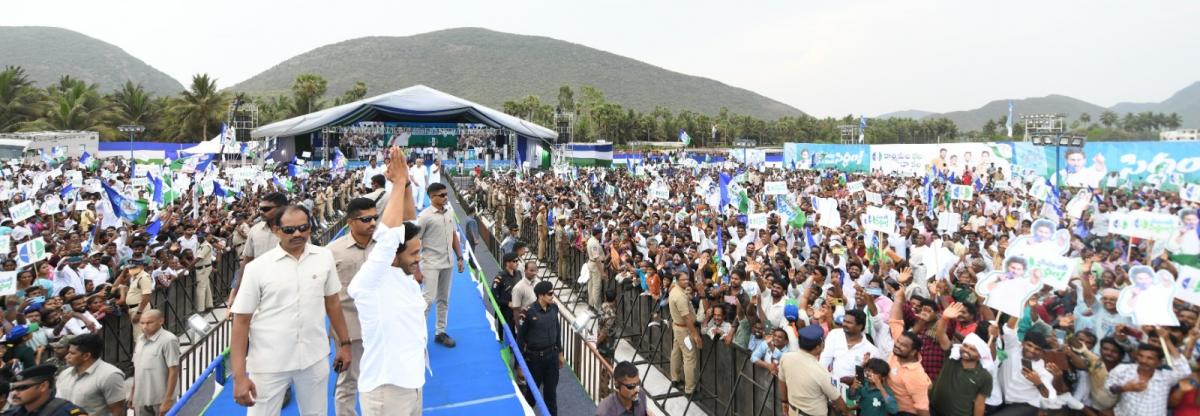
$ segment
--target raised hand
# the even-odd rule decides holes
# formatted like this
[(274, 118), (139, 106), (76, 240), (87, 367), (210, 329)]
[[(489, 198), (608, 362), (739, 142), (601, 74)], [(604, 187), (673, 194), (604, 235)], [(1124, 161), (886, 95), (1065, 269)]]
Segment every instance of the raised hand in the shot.
[(388, 152), (388, 157), (386, 175), (387, 179), (392, 182), (398, 184), (402, 184), (407, 183), (409, 176), (409, 167), (404, 152), (397, 146), (392, 146)]
[(943, 312), (942, 315), (943, 318), (949, 320), (957, 319), (962, 313), (965, 308), (963, 304), (958, 302), (955, 302), (947, 307)]

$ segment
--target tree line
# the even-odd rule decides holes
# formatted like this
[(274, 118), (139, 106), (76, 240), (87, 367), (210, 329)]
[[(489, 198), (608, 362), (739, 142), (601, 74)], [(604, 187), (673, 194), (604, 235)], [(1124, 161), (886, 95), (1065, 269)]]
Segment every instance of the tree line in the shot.
[[(146, 129), (138, 140), (173, 142), (194, 142), (208, 139), (218, 134), (221, 123), (227, 121), (231, 101), (236, 99), (257, 104), (260, 125), (320, 110), (328, 105), (322, 98), (326, 92), (326, 80), (308, 73), (298, 76), (289, 95), (249, 97), (244, 94), (217, 90), (216, 79), (206, 74), (195, 74), (188, 88), (173, 96), (160, 96), (148, 91), (140, 84), (129, 81), (112, 92), (102, 93), (99, 85), (67, 75), (61, 76), (57, 82), (43, 87), (37, 86), (24, 69), (18, 66), (7, 66), (0, 74), (0, 132), (55, 130), (82, 130), (99, 132), (102, 140), (126, 140), (126, 136), (117, 131), (117, 126), (128, 124), (143, 125)], [(334, 105), (355, 101), (366, 96), (367, 91), (365, 83), (359, 82), (333, 101)]]
[[(66, 75), (51, 85), (39, 88), (21, 67), (9, 66), (0, 72), (0, 132), (51, 130), (98, 130), (102, 140), (125, 140), (115, 127), (125, 124), (138, 124), (147, 127), (142, 140), (192, 142), (214, 137), (227, 117), (231, 100), (237, 99), (257, 106), (259, 126), (365, 98), (369, 89), (361, 80), (333, 100), (326, 100), (327, 80), (316, 74), (302, 74), (296, 77), (289, 94), (254, 96), (217, 90), (216, 79), (204, 73), (193, 75), (191, 85), (174, 96), (157, 96), (130, 80), (111, 93), (101, 93), (99, 85)], [(715, 116), (685, 109), (676, 112), (661, 106), (643, 112), (607, 100), (599, 89), (584, 85), (577, 92), (569, 86), (561, 86), (553, 106), (532, 95), (502, 103), (502, 111), (553, 129), (570, 119), (572, 140), (585, 142), (603, 140), (622, 146), (641, 141), (678, 141), (681, 128), (690, 135), (694, 147), (726, 147), (741, 139), (753, 140), (760, 146), (780, 146), (786, 142), (838, 143), (843, 140), (842, 126), (860, 126), (857, 116), (818, 118), (803, 114), (769, 121), (722, 108)], [(1005, 140), (1006, 115), (987, 122), (980, 131), (963, 132), (949, 119), (939, 117), (868, 119), (865, 134), (867, 143), (874, 144)], [(1182, 121), (1178, 114), (1128, 113), (1122, 116), (1106, 110), (1094, 121), (1089, 113), (1083, 113), (1070, 123), (1071, 132), (1086, 133), (1090, 140), (1121, 140), (1144, 139), (1149, 132), (1178, 128)], [(1022, 123), (1014, 123), (1014, 138), (1023, 135)]]
[[(736, 140), (754, 140), (761, 146), (780, 146), (786, 142), (806, 142), (833, 143), (842, 141), (842, 131), (839, 126), (859, 126), (859, 119), (851, 115), (840, 118), (818, 118), (803, 114), (774, 120), (767, 120), (733, 112), (724, 107), (715, 115), (705, 114), (685, 109), (678, 112), (659, 106), (648, 112), (640, 111), (606, 100), (602, 92), (590, 86), (582, 86), (577, 95), (570, 86), (561, 86), (555, 104), (545, 103), (533, 95), (503, 103), (502, 111), (552, 128), (568, 118), (572, 119), (572, 140), (579, 141), (605, 140), (621, 146), (640, 141), (678, 141), (681, 128), (692, 138), (692, 146), (703, 147), (731, 146)], [(912, 119), (891, 118), (887, 119), (868, 119), (865, 137), (868, 143), (900, 143), (950, 141), (962, 139), (954, 122), (944, 118)]]

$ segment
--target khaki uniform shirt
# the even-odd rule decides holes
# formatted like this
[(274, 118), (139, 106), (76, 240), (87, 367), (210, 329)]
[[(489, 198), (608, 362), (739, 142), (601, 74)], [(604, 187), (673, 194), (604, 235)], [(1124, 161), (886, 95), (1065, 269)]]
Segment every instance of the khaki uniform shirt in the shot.
[[(166, 391), (168, 371), (171, 367), (180, 365), (180, 344), (178, 338), (163, 327), (152, 337), (148, 337), (143, 333), (139, 338), (135, 346), (133, 355), (134, 373), (134, 393), (132, 405), (140, 407), (145, 406), (157, 406), (161, 404)], [(173, 397), (177, 395), (179, 385), (176, 383), (175, 390), (170, 393)]]
[(838, 399), (840, 395), (838, 389), (834, 387), (831, 374), (813, 355), (805, 351), (794, 351), (782, 354), (779, 364), (778, 377), (781, 382), (786, 383), (787, 391), (787, 402), (790, 406), (787, 410), (787, 415), (797, 415), (790, 407), (795, 407), (807, 414), (815, 416), (827, 415), (827, 404)]
[(668, 301), (669, 310), (672, 322), (677, 325), (682, 326), (686, 326), (686, 318), (690, 315), (694, 317), (695, 313), (692, 305), (686, 293), (686, 290), (675, 284), (669, 292)]
[(456, 229), (451, 208), (446, 206), (445, 211), (440, 213), (432, 206), (422, 211), (417, 219), (417, 224), (421, 227), (418, 237), (421, 242), (421, 267), (431, 269), (445, 269), (451, 267), (451, 257), (454, 234)]
[(522, 276), (512, 289), (512, 295), (510, 305), (511, 308), (527, 308), (531, 304), (536, 301), (536, 295), (533, 288), (538, 281), (536, 278), (531, 280)]
[[(141, 303), (144, 296), (150, 296), (153, 292), (154, 288), (154, 284), (149, 274), (144, 270), (129, 280), (129, 288), (126, 297), (126, 305), (131, 308), (135, 308)], [(147, 305), (147, 309), (153, 306)], [(132, 309), (130, 313), (135, 312)]]
[(111, 364), (103, 361), (96, 361), (82, 373), (77, 373), (75, 367), (68, 367), (58, 375), (56, 381), (57, 397), (67, 400), (81, 407), (90, 415), (111, 416), (106, 406), (111, 403), (115, 403), (125, 400), (126, 396), (125, 379), (123, 372)]
[(214, 249), (212, 245), (206, 241), (203, 241), (199, 246), (195, 252), (196, 264), (197, 268), (210, 265), (213, 263)]
[(279, 238), (270, 230), (265, 221), (261, 221), (250, 228), (248, 235), (248, 239), (241, 253), (241, 257), (245, 257), (256, 258), (279, 246)]
[(358, 311), (354, 301), (347, 293), (347, 289), (355, 276), (367, 259), (368, 254), (375, 247), (374, 239), (364, 248), (359, 246), (348, 232), (346, 235), (332, 242), (327, 246), (331, 251), (335, 260), (335, 265), (342, 288), (338, 293), (339, 300), (346, 322), (349, 336), (351, 341), (362, 340), (361, 326), (358, 315)]

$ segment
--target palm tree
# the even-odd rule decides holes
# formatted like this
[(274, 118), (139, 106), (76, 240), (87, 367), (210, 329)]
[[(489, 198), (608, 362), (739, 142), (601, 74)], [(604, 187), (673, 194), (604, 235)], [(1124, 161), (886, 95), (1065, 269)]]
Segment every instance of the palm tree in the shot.
[(1101, 124), (1105, 126), (1105, 128), (1111, 128), (1119, 123), (1119, 117), (1116, 113), (1112, 111), (1107, 110), (1102, 112), (1100, 116), (1100, 120)]
[(1086, 126), (1088, 124), (1091, 122), (1091, 116), (1088, 112), (1084, 112), (1079, 115), (1079, 121)]
[(1168, 115), (1165, 121), (1165, 125), (1167, 128), (1172, 130), (1177, 129), (1182, 125), (1182, 118), (1178, 114), (1173, 112)]
[(354, 85), (349, 89), (345, 91), (341, 97), (335, 100), (334, 105), (340, 105), (358, 101), (365, 97), (368, 91), (365, 83), (361, 81), (356, 81)]
[(0, 132), (8, 132), (20, 129), (22, 125), (37, 119), (44, 97), (42, 91), (34, 86), (22, 67), (7, 66), (0, 74)]
[(146, 126), (149, 131), (158, 123), (162, 108), (158, 106), (159, 102), (152, 94), (145, 91), (142, 85), (127, 81), (120, 90), (115, 91), (109, 98), (113, 105), (112, 120), (113, 125), (130, 124), (138, 124)]
[(220, 120), (222, 112), (226, 109), (228, 96), (224, 93), (217, 90), (215, 78), (211, 78), (206, 74), (195, 74), (189, 89), (182, 92), (179, 100), (175, 108), (181, 129), (180, 133), (184, 138), (189, 133), (194, 134), (197, 128), (201, 135), (201, 140), (206, 140), (210, 137), (207, 132), (209, 127), (216, 121)]
[(296, 113), (292, 116), (297, 116), (310, 113), (321, 109), (325, 104), (319, 100), (327, 92), (327, 82), (323, 77), (314, 74), (306, 73), (298, 76), (295, 81), (292, 87)]
[(49, 106), (46, 112), (37, 121), (28, 124), (28, 128), (35, 129), (62, 130), (97, 130), (107, 136), (111, 134), (111, 129), (104, 122), (112, 105), (99, 94), (97, 84), (87, 84), (83, 81), (67, 76), (62, 76), (58, 83), (47, 88), (49, 99)]

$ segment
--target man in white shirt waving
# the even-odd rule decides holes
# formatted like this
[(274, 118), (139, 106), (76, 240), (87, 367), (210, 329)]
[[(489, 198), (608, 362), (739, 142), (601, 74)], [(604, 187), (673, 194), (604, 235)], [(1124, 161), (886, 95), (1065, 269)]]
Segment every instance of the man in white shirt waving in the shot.
[(358, 383), (362, 399), (361, 406), (364, 416), (385, 415), (420, 415), (422, 410), (422, 390), (427, 359), (427, 340), (425, 302), (420, 283), (414, 278), (421, 256), (421, 242), (418, 238), (419, 228), (415, 223), (403, 221), (417, 218), (408, 176), (408, 167), (403, 154), (397, 147), (391, 147), (386, 175), (395, 186), (386, 209), (374, 234), (375, 244), (364, 263), (348, 286), (347, 293), (355, 302), (361, 327), (364, 348)]

